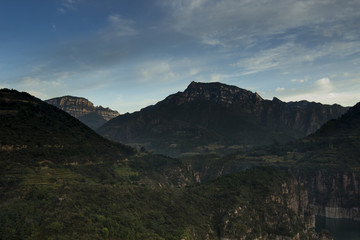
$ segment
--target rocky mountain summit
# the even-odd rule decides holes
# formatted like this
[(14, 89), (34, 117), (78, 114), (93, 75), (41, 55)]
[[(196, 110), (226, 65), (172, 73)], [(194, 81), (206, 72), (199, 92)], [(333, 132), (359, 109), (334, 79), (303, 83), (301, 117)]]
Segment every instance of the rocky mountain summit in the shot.
[(119, 114), (118, 112), (101, 106), (94, 106), (94, 104), (85, 98), (69, 96), (64, 96), (62, 97), (54, 98), (44, 101), (59, 108), (67, 112), (71, 115), (77, 118), (92, 129), (96, 129), (111, 119), (118, 116)]
[(348, 109), (339, 105), (324, 105), (319, 103), (303, 101), (286, 103), (276, 98), (272, 100), (265, 100), (256, 93), (233, 86), (220, 83), (202, 83), (192, 82), (184, 92), (179, 92), (169, 96), (155, 105), (145, 108), (138, 112), (118, 116), (102, 126), (98, 131), (102, 135), (110, 139), (135, 146), (143, 146), (148, 150), (174, 156), (198, 153), (208, 153), (225, 154), (249, 146), (269, 144), (276, 142), (288, 142), (308, 135), (316, 131), (323, 124), (329, 120), (341, 116)]
[(184, 92), (179, 92), (170, 96), (165, 100), (168, 102), (172, 102), (172, 101), (178, 105), (180, 105), (186, 102), (198, 101), (198, 100), (229, 104), (232, 104), (236, 102), (251, 102), (255, 103), (263, 100), (257, 93), (253, 93), (250, 91), (239, 88), (235, 86), (226, 85), (221, 83), (202, 83), (192, 82), (187, 88)]

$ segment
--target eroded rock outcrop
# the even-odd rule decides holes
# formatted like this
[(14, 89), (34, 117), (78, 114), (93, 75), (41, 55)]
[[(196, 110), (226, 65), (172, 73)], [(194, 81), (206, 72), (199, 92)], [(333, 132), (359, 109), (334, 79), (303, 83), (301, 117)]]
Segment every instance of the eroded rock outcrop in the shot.
[(101, 106), (94, 106), (94, 104), (85, 98), (69, 96), (65, 96), (63, 97), (55, 98), (44, 101), (55, 106), (59, 108), (73, 116), (77, 118), (92, 129), (96, 129), (111, 119), (116, 117), (120, 114), (118, 112)]

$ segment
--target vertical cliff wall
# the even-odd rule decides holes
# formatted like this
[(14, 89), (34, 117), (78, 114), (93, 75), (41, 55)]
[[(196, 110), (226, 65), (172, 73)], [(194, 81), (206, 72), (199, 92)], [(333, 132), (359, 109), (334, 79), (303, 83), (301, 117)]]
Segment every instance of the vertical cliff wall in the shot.
[(300, 181), (303, 181), (308, 193), (309, 199), (309, 203), (314, 210), (314, 214), (331, 218), (335, 218), (360, 219), (360, 205), (359, 182), (360, 176), (358, 172), (329, 170), (322, 169), (320, 170), (310, 172), (305, 175), (303, 174), (299, 176)]

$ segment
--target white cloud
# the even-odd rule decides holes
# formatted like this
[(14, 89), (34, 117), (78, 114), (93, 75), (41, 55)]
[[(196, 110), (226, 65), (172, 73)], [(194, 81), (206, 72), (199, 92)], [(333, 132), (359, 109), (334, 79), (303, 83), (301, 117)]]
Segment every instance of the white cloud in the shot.
[(223, 78), (224, 77), (226, 77), (222, 74), (211, 74), (210, 78), (210, 82), (221, 82)]
[(279, 87), (274, 90), (277, 92), (281, 92), (285, 91), (285, 88)]
[(351, 106), (355, 104), (360, 101), (360, 97), (357, 91), (360, 84), (360, 79), (355, 79), (345, 80), (342, 82), (333, 83), (328, 76), (320, 79), (313, 82), (307, 82), (311, 85), (304, 86), (302, 89), (298, 89), (291, 91), (277, 92), (281, 95), (278, 96), (284, 101), (297, 101), (306, 100), (311, 101), (320, 102), (324, 104), (339, 104), (345, 106)]
[(213, 46), (224, 46), (224, 44), (221, 40), (217, 39), (215, 38), (217, 37), (212, 37), (208, 35), (204, 34), (202, 37), (201, 42), (206, 45)]
[(198, 74), (200, 71), (200, 70), (196, 68), (193, 68), (189, 70), (189, 75), (193, 76)]
[(142, 79), (142, 81), (166, 81), (173, 80), (176, 76), (176, 75), (171, 68), (170, 64), (167, 62), (148, 62), (143, 64), (140, 68), (140, 72)]
[(327, 92), (327, 93), (331, 91), (333, 88), (333, 86), (329, 78), (322, 78), (316, 81), (316, 85), (317, 85), (320, 91)]
[(308, 81), (307, 79), (291, 79), (290, 81), (294, 83), (298, 83), (302, 84)]

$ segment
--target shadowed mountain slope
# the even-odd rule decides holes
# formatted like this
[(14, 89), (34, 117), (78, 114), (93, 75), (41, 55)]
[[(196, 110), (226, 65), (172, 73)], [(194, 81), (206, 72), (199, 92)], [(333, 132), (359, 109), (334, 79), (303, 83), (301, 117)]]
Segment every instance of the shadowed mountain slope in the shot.
[(313, 138), (326, 138), (330, 137), (331, 138), (348, 137), (355, 136), (360, 137), (360, 103), (358, 103), (351, 108), (345, 114), (338, 118), (329, 121), (313, 134), (310, 136)]
[(113, 119), (98, 129), (98, 133), (110, 139), (137, 147), (143, 146), (148, 150), (172, 156), (197, 153), (209, 154), (207, 153), (225, 154), (252, 145), (258, 146), (278, 142), (288, 142), (310, 134), (317, 130), (323, 123), (344, 113), (348, 109), (337, 105), (325, 105), (306, 101), (285, 103), (275, 98), (271, 101), (262, 99), (258, 94), (240, 88), (219, 83), (200, 83), (192, 82), (184, 92), (179, 92), (169, 96), (155, 105), (145, 108), (138, 112), (121, 115)]
[(270, 165), (280, 167), (292, 172), (296, 177), (298, 182), (302, 183), (307, 191), (307, 198), (311, 207), (313, 214), (333, 218), (359, 219), (360, 213), (360, 102), (348, 110), (348, 112), (336, 119), (329, 121), (313, 134), (288, 144), (281, 145), (277, 143), (265, 146), (258, 147), (245, 151), (239, 151), (236, 153), (222, 157), (208, 155), (204, 156), (188, 157), (184, 158), (184, 162), (187, 162), (200, 182), (205, 181), (236, 172), (240, 172), (255, 166), (268, 166)]
[[(36, 154), (53, 154), (54, 160), (58, 155), (58, 160), (63, 162), (72, 161), (71, 158), (79, 153), (78, 161), (82, 160), (87, 161), (100, 155), (103, 156), (109, 153), (116, 153), (124, 156), (130, 153), (134, 153), (134, 150), (121, 144), (116, 144), (108, 140), (101, 137), (88, 127), (79, 121), (63, 111), (40, 100), (26, 93), (18, 92), (14, 90), (2, 89), (0, 92), (0, 117), (1, 121), (0, 130), (1, 134), (0, 145), (0, 150), (4, 152), (13, 153), (21, 152), (22, 150)], [(67, 159), (66, 155), (72, 156)]]

